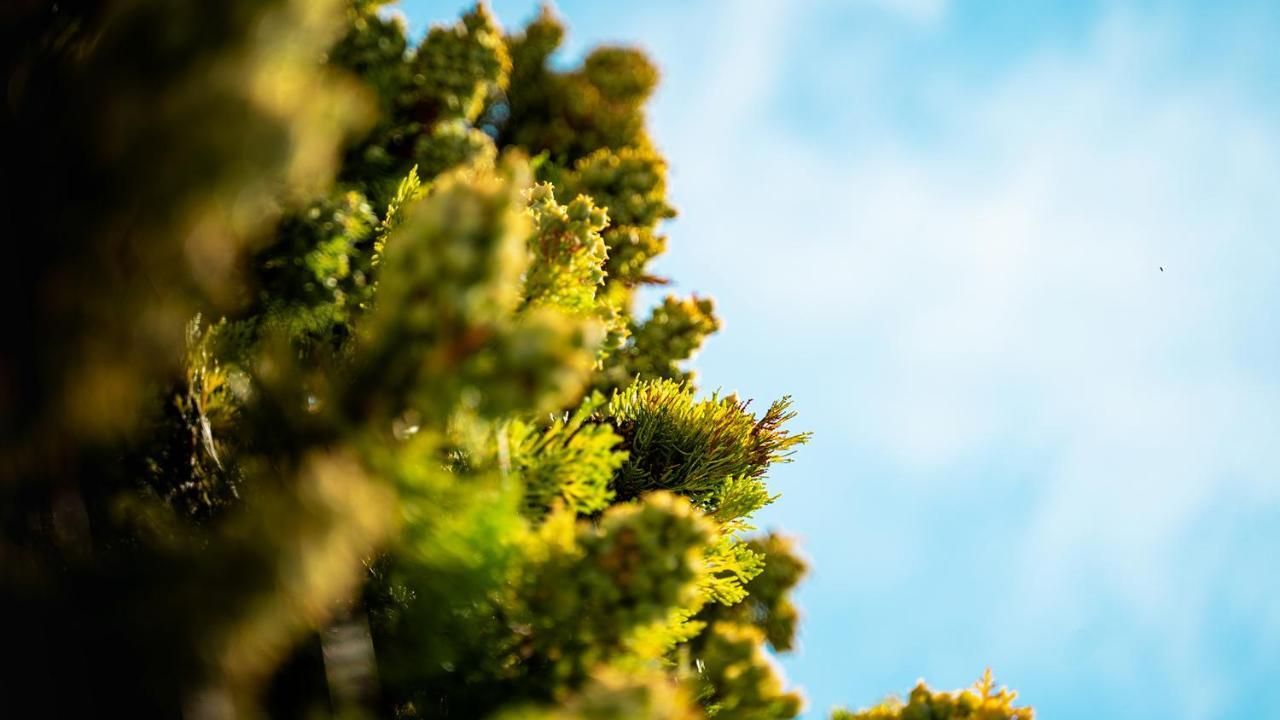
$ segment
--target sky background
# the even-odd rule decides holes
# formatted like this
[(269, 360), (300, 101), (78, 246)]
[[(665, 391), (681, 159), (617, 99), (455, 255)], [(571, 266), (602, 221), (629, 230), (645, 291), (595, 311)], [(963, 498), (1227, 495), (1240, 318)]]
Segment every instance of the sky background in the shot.
[[(812, 719), (838, 704), (862, 708), (923, 678), (939, 688), (967, 685), (988, 666), (1043, 718), (1180, 719), (1277, 716), (1280, 689), (1280, 332), (1280, 3), (970, 2), (959, 0), (560, 1), (570, 28), (566, 62), (602, 41), (647, 47), (665, 74), (650, 114), (654, 136), (671, 163), (670, 195), (682, 215), (669, 225), (670, 251), (657, 266), (676, 292), (714, 295), (726, 325), (696, 360), (703, 388), (734, 390), (761, 403), (790, 393), (814, 441), (772, 477), (783, 497), (760, 520), (799, 536), (815, 568), (798, 595), (805, 612), (800, 652), (782, 661), (790, 680), (805, 687)], [(415, 29), (456, 16), (465, 3), (417, 0), (401, 4)], [(531, 0), (498, 0), (492, 4), (508, 28), (518, 27), (537, 11)]]

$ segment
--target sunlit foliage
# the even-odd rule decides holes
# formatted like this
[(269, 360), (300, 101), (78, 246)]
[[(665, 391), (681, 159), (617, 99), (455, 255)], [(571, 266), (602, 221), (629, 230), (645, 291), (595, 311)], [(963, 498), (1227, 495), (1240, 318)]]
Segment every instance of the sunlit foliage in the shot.
[(1017, 694), (1004, 688), (996, 688), (989, 669), (981, 679), (968, 689), (951, 692), (934, 691), (922, 682), (913, 689), (905, 702), (897, 698), (892, 698), (875, 707), (857, 712), (838, 710), (833, 713), (832, 720), (949, 720), (962, 718), (974, 720), (1034, 720), (1034, 713), (1030, 708), (1013, 706)]
[[(750, 535), (752, 515), (776, 499), (767, 472), (806, 440), (785, 397), (757, 412), (738, 396), (698, 392), (687, 362), (719, 324), (710, 299), (669, 297), (637, 320), (636, 289), (659, 282), (648, 266), (666, 247), (666, 163), (646, 131), (644, 105), (659, 80), (655, 66), (635, 48), (599, 47), (574, 68), (550, 61), (565, 31), (550, 10), (510, 35), (483, 4), (413, 41), (396, 15), (374, 0), (70, 1), (35, 1), (0, 8), (0, 58), (9, 79), (0, 116), (4, 218), (15, 248), (4, 298), (14, 320), (0, 371), (0, 604), (7, 614), (5, 716), (525, 718), (791, 718), (803, 707), (768, 655), (795, 647), (798, 612), (788, 596), (806, 568), (785, 538)], [(937, 708), (964, 696), (928, 695)]]

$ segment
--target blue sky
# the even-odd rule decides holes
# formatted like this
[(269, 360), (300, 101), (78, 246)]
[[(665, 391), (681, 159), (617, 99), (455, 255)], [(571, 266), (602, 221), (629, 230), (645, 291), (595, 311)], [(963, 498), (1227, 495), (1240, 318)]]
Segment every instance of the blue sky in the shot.
[[(666, 78), (651, 111), (654, 134), (671, 161), (671, 194), (682, 215), (669, 226), (670, 252), (658, 266), (680, 292), (715, 296), (726, 326), (696, 360), (703, 388), (722, 387), (762, 401), (791, 393), (814, 440), (773, 477), (783, 497), (761, 520), (801, 536), (816, 569), (798, 594), (806, 613), (801, 651), (783, 662), (790, 680), (805, 687), (814, 719), (835, 704), (865, 706), (922, 678), (941, 688), (968, 684), (988, 665), (1045, 719), (1273, 717), (1280, 702), (1280, 384), (1277, 315), (1280, 308), (1280, 6), (1270, 3), (966, 2), (959, 0), (776, 0), (608, 2), (563, 0), (558, 6), (571, 24), (569, 58), (604, 40), (640, 44), (651, 51)], [(416, 27), (454, 15), (463, 3), (411, 2), (402, 6)], [(493, 2), (509, 28), (535, 13), (532, 1)]]

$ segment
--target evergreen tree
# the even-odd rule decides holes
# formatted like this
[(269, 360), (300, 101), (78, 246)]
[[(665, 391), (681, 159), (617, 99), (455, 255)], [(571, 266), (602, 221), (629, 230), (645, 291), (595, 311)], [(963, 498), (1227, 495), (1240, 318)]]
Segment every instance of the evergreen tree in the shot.
[[(16, 716), (297, 716), (507, 718), (791, 718), (803, 707), (768, 656), (794, 647), (798, 614), (788, 595), (806, 570), (787, 538), (752, 535), (751, 515), (776, 499), (766, 474), (804, 441), (785, 397), (758, 412), (738, 396), (700, 392), (686, 362), (720, 325), (710, 299), (670, 296), (641, 318), (634, 314), (636, 289), (657, 282), (649, 262), (666, 248), (665, 162), (647, 134), (643, 108), (659, 77), (641, 51), (603, 46), (567, 71), (550, 63), (565, 29), (548, 9), (518, 33), (506, 34), (483, 4), (411, 43), (402, 22), (374, 0), (225, 0), (207, 4), (153, 0), (21, 0), (0, 10), (0, 56), (9, 82), (0, 117), (2, 212), (13, 254), (3, 300), (15, 319), (0, 366), (0, 592), (10, 620), (2, 701)], [(1031, 717), (987, 682), (976, 691), (940, 695), (918, 687), (908, 702), (836, 717)]]

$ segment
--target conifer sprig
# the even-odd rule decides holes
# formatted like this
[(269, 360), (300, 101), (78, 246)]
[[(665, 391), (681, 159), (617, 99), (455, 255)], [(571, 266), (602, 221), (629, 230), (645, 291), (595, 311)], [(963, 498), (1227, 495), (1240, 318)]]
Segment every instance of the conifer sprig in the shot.
[(744, 496), (745, 489), (731, 489), (732, 496), (725, 496), (726, 484), (740, 488), (750, 483), (761, 489), (766, 471), (772, 463), (785, 461), (794, 448), (808, 439), (808, 433), (793, 434), (783, 426), (792, 416), (789, 399), (778, 400), (759, 420), (747, 410), (749, 404), (733, 395), (697, 400), (693, 390), (685, 384), (669, 380), (639, 381), (615, 393), (603, 414), (622, 437), (629, 456), (612, 483), (620, 499), (634, 498), (645, 492), (660, 489), (681, 493), (706, 511), (715, 512), (719, 501)]

